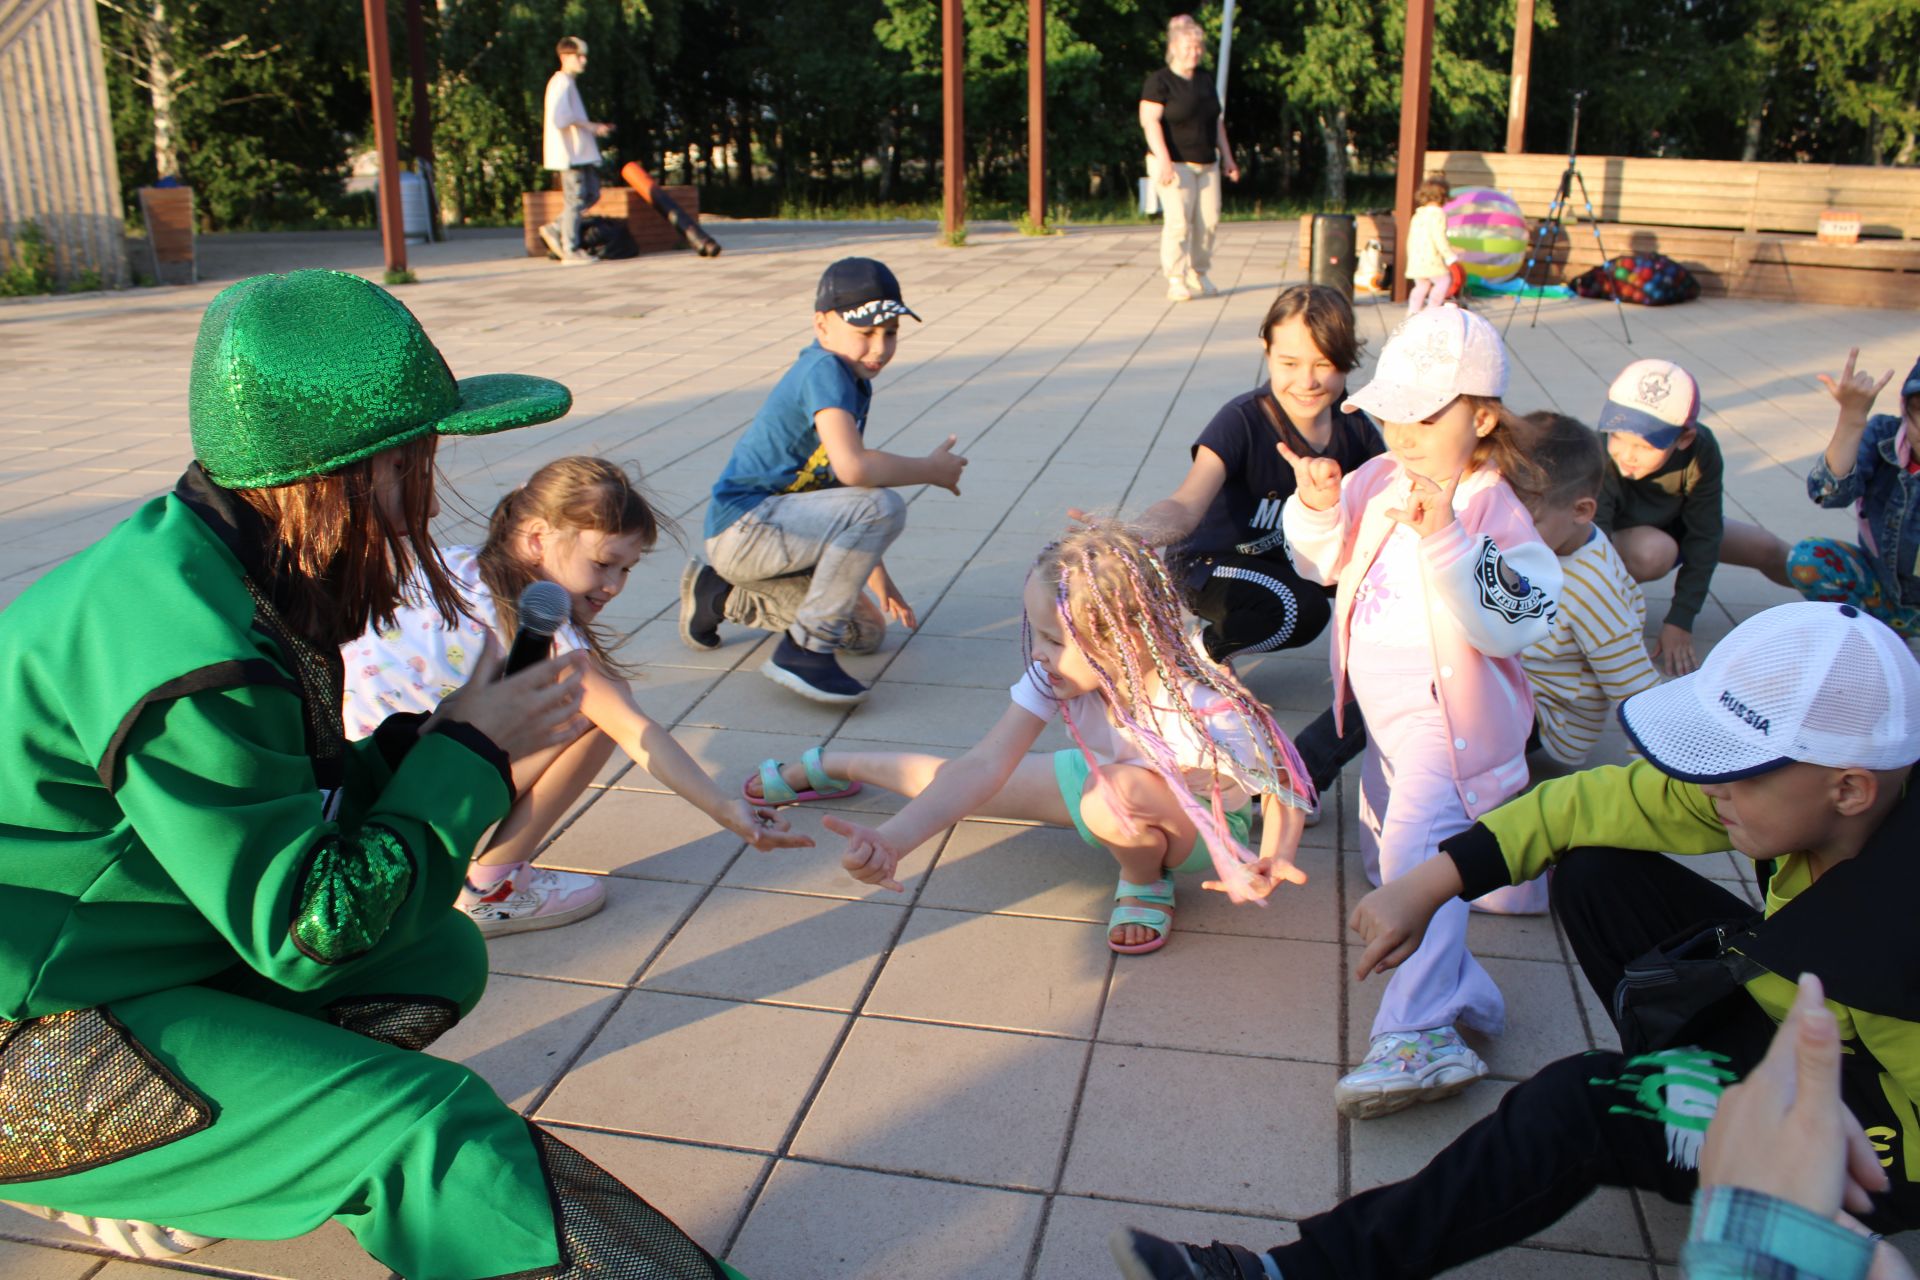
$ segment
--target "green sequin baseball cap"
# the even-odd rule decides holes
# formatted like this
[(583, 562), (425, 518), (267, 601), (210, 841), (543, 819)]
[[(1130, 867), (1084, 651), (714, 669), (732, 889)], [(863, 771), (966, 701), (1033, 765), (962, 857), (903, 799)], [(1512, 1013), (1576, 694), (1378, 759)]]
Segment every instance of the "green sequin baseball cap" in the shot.
[(211, 480), (227, 489), (279, 486), (339, 468), (427, 434), (482, 435), (557, 419), (571, 408), (571, 393), (558, 382), (530, 375), (492, 374), (457, 380), (412, 313), (387, 291), (358, 276), (323, 269), (249, 277), (225, 289), (211, 302), (202, 320), (192, 366), (189, 414), (193, 451)]

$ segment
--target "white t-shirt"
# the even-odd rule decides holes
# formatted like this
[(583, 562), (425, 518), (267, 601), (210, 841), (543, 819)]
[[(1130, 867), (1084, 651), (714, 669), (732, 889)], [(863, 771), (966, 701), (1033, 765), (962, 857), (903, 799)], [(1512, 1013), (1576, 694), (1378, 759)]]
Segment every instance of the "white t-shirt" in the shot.
[[(368, 737), (390, 714), (432, 711), (442, 699), (465, 683), (484, 648), (486, 631), (479, 622), (464, 617), (450, 630), (431, 603), (431, 597), (418, 573), (402, 593), (410, 602), (401, 606), (391, 627), (372, 629), (341, 648), (345, 667), (344, 732), (350, 741)], [(497, 629), (497, 614), (479, 571), (477, 547), (457, 546), (440, 550), (451, 577), (472, 611)], [(555, 655), (587, 647), (585, 636), (571, 622), (555, 633)]]
[(543, 168), (558, 171), (581, 165), (597, 164), (602, 158), (573, 75), (563, 70), (552, 74), (545, 90), (543, 118)]
[[(1009, 688), (1012, 702), (1044, 722), (1051, 722), (1064, 706), (1096, 764), (1150, 765), (1145, 753), (1129, 734), (1110, 720), (1104, 698), (1094, 691), (1059, 702), (1051, 695), (1047, 676), (1035, 663)], [(1211, 742), (1253, 776), (1268, 770), (1253, 730), (1228, 697), (1190, 680), (1182, 689)], [(1155, 732), (1171, 746), (1176, 761), (1196, 796), (1210, 792), (1211, 754), (1193, 727), (1174, 707), (1153, 705)], [(1230, 809), (1245, 802), (1247, 792), (1228, 776), (1220, 777), (1222, 796)]]

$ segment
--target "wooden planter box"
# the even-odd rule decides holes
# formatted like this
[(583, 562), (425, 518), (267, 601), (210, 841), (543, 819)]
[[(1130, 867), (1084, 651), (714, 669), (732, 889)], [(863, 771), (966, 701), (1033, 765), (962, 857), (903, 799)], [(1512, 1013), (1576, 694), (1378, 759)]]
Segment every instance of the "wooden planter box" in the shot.
[[(586, 215), (624, 220), (641, 254), (672, 251), (686, 247), (676, 230), (654, 211), (651, 205), (631, 187), (606, 185), (597, 201), (585, 211)], [(523, 193), (523, 231), (527, 256), (544, 257), (549, 252), (539, 235), (539, 227), (558, 219), (563, 207), (563, 193), (557, 189)], [(666, 186), (661, 188), (695, 223), (699, 220), (698, 189), (693, 186)]]
[(157, 282), (169, 284), (188, 284), (197, 282), (193, 190), (187, 187), (143, 187), (138, 191), (153, 273)]

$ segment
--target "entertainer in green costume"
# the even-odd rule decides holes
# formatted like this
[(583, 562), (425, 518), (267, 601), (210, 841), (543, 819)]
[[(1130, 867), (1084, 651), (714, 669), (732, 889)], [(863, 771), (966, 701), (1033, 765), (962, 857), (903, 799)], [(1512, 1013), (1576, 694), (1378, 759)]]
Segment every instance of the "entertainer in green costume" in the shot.
[(224, 1238), (289, 1239), (337, 1217), (375, 1258), (411, 1280), (716, 1280), (733, 1274), (606, 1171), (514, 1113), (469, 1069), (419, 1052), (478, 1002), (486, 977), (486, 951), (472, 922), (450, 909), (479, 838), (511, 805), (514, 764), (578, 732), (579, 668), (564, 658), (454, 694), (432, 717), (396, 717), (360, 744), (342, 740), (340, 643), (391, 614), (416, 561), (447, 617), (459, 606), (429, 537), (436, 435), (479, 435), (556, 419), (571, 406), (566, 388), (541, 378), (501, 375), (456, 380), (413, 316), (386, 292), (352, 275), (314, 271), (242, 280), (208, 307), (195, 351), (189, 416), (196, 460), (171, 494), (150, 503), (0, 612), (0, 1067), (0, 1195), (148, 1257)]

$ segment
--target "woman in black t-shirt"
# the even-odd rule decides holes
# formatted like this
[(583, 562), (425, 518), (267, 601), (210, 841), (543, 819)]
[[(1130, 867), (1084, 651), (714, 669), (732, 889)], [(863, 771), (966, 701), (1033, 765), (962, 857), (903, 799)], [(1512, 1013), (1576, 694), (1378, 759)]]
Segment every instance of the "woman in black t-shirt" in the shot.
[(1183, 13), (1169, 23), (1167, 65), (1148, 75), (1140, 95), (1139, 118), (1150, 154), (1148, 170), (1158, 184), (1163, 216), (1161, 262), (1170, 300), (1185, 301), (1196, 295), (1212, 296), (1218, 292), (1207, 276), (1220, 210), (1222, 177), (1237, 182), (1240, 171), (1233, 157), (1214, 84), (1197, 73), (1203, 58), (1203, 33), (1197, 21)]
[(1378, 431), (1364, 414), (1341, 409), (1346, 377), (1360, 359), (1351, 306), (1340, 292), (1324, 286), (1298, 285), (1282, 291), (1260, 327), (1271, 381), (1226, 403), (1193, 444), (1191, 469), (1173, 494), (1150, 507), (1134, 522), (1149, 543), (1172, 547), (1167, 557), (1194, 613), (1206, 623), (1202, 641), (1216, 661), (1238, 653), (1259, 653), (1308, 644), (1322, 632), (1330, 617), (1331, 590), (1301, 579), (1288, 559), (1280, 512), (1295, 486), (1293, 469), (1277, 453), (1283, 439), (1296, 454), (1333, 457), (1346, 475), (1385, 449)]

